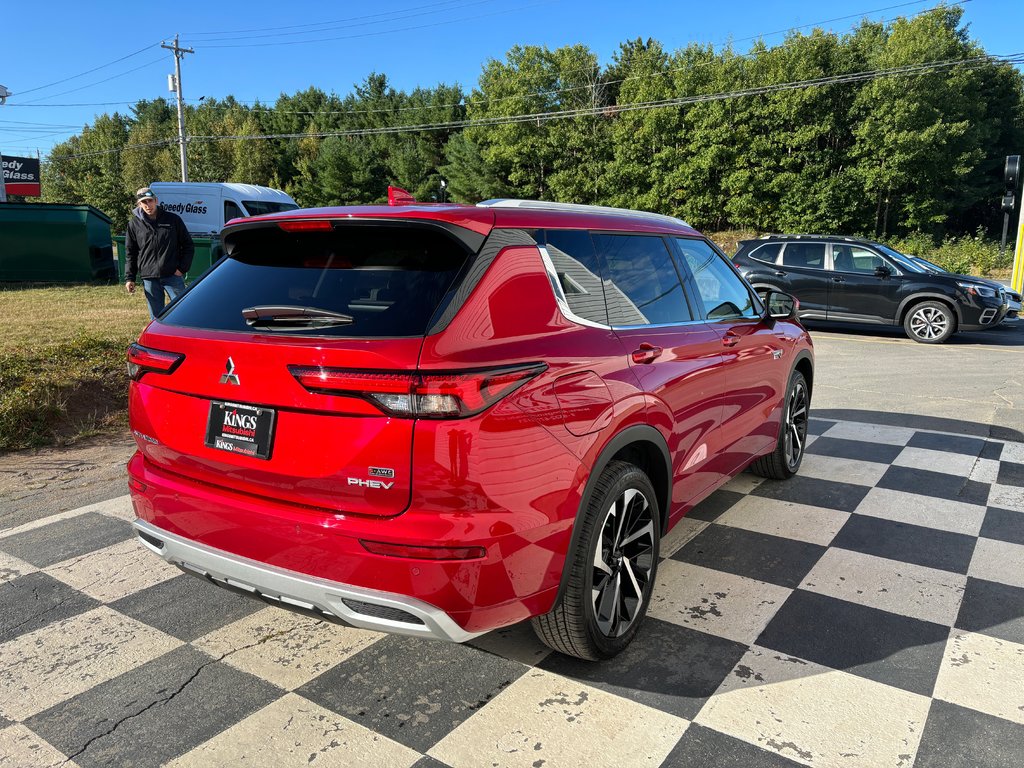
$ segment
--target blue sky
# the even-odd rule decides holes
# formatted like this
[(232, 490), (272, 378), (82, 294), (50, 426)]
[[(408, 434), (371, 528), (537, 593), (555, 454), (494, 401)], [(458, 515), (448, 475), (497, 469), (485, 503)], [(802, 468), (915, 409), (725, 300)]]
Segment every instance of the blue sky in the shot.
[[(514, 44), (558, 46), (582, 43), (608, 64), (621, 42), (638, 37), (654, 37), (671, 51), (693, 42), (723, 44), (732, 39), (737, 50), (745, 51), (758, 35), (771, 44), (781, 42), (787, 30), (812, 25), (846, 33), (862, 19), (887, 20), (933, 8), (936, 1), (881, 0), (688, 2), (675, 0), (404, 0), (374, 4), (252, 0), (237, 2), (87, 2), (6, 0), (0, 36), (0, 82), (15, 94), (0, 110), (0, 153), (30, 155), (46, 151), (104, 112), (123, 111), (136, 100), (168, 97), (167, 76), (173, 69), (173, 56), (158, 44), (180, 32), (182, 45), (196, 48), (183, 61), (184, 96), (191, 103), (204, 96), (273, 103), (278, 96), (312, 86), (344, 95), (373, 71), (384, 73), (397, 90), (455, 82), (470, 90), (488, 58), (502, 59)], [(1019, 0), (968, 0), (962, 3), (970, 33), (991, 55), (1024, 52), (1024, 3)]]

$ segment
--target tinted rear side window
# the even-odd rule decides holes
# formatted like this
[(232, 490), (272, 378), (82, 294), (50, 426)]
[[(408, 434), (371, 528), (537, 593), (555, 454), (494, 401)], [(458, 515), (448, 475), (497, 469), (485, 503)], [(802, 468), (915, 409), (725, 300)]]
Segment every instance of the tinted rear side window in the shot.
[(755, 248), (747, 254), (751, 258), (774, 264), (782, 247), (782, 243), (768, 243)]
[(245, 230), (229, 235), (226, 244), (231, 253), (165, 313), (160, 321), (174, 325), (226, 331), (252, 331), (242, 314), (249, 307), (308, 307), (351, 316), (351, 323), (332, 327), (271, 332), (280, 334), (350, 337), (408, 336), (425, 334), (430, 320), (470, 254), (457, 241), (435, 229), (387, 226), (340, 226), (329, 232), (286, 233), (276, 226)]
[(787, 266), (824, 269), (825, 263), (825, 243), (797, 243), (791, 242), (786, 244), (783, 254), (783, 265)]
[(607, 268), (606, 297), (610, 322), (612, 326), (628, 326), (654, 324), (671, 324), (689, 321), (693, 319), (680, 281), (666, 244), (662, 238), (649, 236), (594, 234), (594, 242)]

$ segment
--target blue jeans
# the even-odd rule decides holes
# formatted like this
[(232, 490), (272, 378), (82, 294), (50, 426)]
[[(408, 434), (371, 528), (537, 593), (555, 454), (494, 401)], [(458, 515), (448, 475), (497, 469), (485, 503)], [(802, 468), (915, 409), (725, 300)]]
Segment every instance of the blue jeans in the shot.
[(156, 318), (163, 311), (165, 304), (165, 290), (172, 301), (186, 289), (183, 276), (173, 275), (168, 277), (143, 279), (143, 286), (151, 317)]

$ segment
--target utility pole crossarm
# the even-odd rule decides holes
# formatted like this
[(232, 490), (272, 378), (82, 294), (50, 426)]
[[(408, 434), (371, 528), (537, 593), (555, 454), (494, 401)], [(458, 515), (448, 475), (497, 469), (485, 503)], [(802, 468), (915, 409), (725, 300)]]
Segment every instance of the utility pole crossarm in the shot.
[(194, 50), (190, 48), (183, 48), (178, 45), (179, 36), (175, 35), (173, 46), (161, 42), (161, 47), (173, 51), (175, 58), (175, 88), (176, 92), (179, 135), (179, 145), (182, 181), (187, 183), (188, 179), (186, 149), (186, 142), (180, 61), (185, 53), (193, 54)]

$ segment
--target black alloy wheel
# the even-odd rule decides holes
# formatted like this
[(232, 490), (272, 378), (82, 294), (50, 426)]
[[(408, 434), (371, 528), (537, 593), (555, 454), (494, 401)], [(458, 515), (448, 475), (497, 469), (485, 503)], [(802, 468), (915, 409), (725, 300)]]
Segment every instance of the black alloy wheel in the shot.
[(770, 453), (755, 460), (750, 466), (751, 471), (763, 477), (779, 480), (785, 480), (796, 474), (802, 461), (806, 447), (809, 422), (810, 392), (805, 377), (798, 371), (794, 370), (790, 378), (784, 405), (779, 435), (774, 450)]

